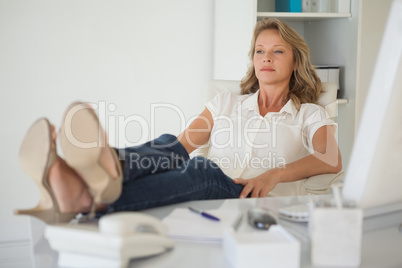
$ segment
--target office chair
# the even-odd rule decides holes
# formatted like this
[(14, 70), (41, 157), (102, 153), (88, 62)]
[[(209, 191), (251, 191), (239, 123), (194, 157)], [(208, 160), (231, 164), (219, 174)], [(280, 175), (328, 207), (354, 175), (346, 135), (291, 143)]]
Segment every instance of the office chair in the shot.
[[(322, 174), (309, 177), (304, 180), (303, 186), (308, 194), (326, 194), (330, 189), (332, 185), (340, 180), (343, 176), (344, 172), (340, 172), (336, 174)], [(337, 88), (336, 84), (332, 83), (322, 83), (322, 90), (317, 103), (318, 104), (325, 108), (330, 117), (335, 119), (337, 111), (337, 104), (336, 100), (337, 96)], [(221, 92), (230, 91), (235, 93), (240, 94), (240, 81), (228, 80), (212, 80), (208, 88), (207, 93), (207, 100), (211, 100), (215, 95)], [(192, 155), (202, 156), (206, 157), (208, 154), (209, 146), (207, 144), (202, 146), (192, 153)]]

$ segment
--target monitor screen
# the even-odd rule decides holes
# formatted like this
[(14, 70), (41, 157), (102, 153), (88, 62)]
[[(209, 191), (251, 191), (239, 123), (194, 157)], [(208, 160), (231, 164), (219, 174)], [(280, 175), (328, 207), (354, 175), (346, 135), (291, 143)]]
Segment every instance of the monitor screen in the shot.
[(353, 200), (365, 210), (365, 215), (386, 213), (390, 210), (397, 210), (402, 209), (402, 15), (402, 0), (394, 0), (389, 15), (366, 101), (356, 137), (343, 188), (344, 199)]

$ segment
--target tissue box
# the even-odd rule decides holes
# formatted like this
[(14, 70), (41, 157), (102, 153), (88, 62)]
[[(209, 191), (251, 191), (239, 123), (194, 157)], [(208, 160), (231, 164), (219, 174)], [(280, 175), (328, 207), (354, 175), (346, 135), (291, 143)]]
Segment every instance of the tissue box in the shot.
[(358, 208), (346, 208), (338, 209), (334, 207), (313, 207), (309, 223), (311, 238), (311, 258), (313, 266), (326, 266), (357, 267), (360, 263), (362, 228), (362, 210)]
[(257, 230), (249, 232), (236, 232), (231, 228), (224, 230), (223, 247), (224, 255), (231, 265), (233, 267), (239, 268), (243, 267), (247, 268), (252, 267), (300, 267), (300, 242), (291, 235), (282, 227), (278, 225), (270, 227), (269, 231)]
[(301, 12), (302, 10), (302, 0), (275, 0), (275, 11), (278, 12)]

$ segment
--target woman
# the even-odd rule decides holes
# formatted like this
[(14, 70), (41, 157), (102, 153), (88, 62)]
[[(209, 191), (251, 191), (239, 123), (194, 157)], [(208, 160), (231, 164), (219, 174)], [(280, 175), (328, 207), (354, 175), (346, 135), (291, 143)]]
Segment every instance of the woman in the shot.
[[(21, 146), (20, 159), (24, 170), (34, 179), (41, 189), (41, 201), (36, 209), (17, 211), (17, 213), (33, 215), (49, 223), (67, 222), (81, 212), (109, 212), (127, 210), (136, 210), (193, 200), (256, 197), (296, 194), (302, 193), (301, 180), (316, 174), (339, 172), (342, 168), (340, 153), (334, 137), (336, 126), (334, 122), (328, 119), (324, 109), (315, 104), (321, 89), (321, 83), (309, 60), (309, 50), (303, 39), (288, 25), (276, 19), (266, 19), (256, 24), (250, 52), (251, 65), (241, 84), (242, 96), (223, 92), (207, 104), (205, 109), (191, 125), (177, 137), (166, 134), (141, 146), (115, 150), (107, 146), (105, 133), (100, 129), (98, 118), (88, 104), (74, 103), (66, 111), (60, 133), (60, 142), (66, 160), (56, 156), (56, 135), (54, 129), (46, 119), (40, 119), (30, 128)], [(209, 160), (202, 157), (189, 158), (189, 153), (210, 141)]]

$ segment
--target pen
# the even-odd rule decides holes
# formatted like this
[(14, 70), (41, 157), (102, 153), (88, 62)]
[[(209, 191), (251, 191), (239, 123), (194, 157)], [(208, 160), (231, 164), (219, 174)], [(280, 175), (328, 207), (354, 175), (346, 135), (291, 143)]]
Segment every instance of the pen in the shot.
[(203, 211), (201, 211), (191, 207), (189, 207), (188, 206), (189, 210), (201, 215), (202, 216), (211, 220), (218, 221), (220, 221), (220, 219), (214, 216)]

